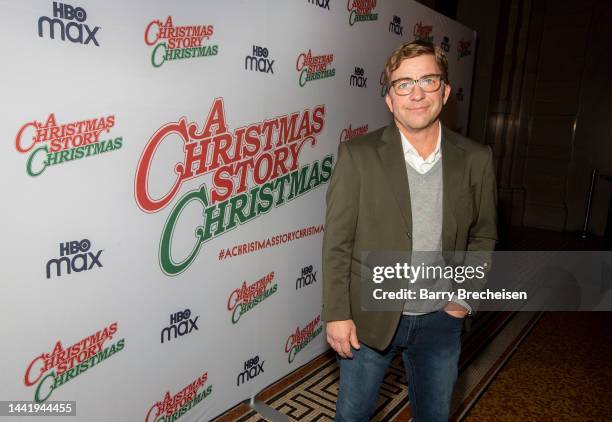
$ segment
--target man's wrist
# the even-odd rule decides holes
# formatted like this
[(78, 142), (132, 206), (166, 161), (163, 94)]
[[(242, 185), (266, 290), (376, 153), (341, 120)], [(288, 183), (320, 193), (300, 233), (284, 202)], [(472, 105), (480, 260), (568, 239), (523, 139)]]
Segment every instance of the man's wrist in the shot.
[(449, 303), (444, 307), (444, 311), (451, 314), (455, 316), (462, 316), (464, 317), (468, 315), (470, 311), (464, 306), (463, 305), (453, 301), (449, 301)]
[(467, 315), (471, 315), (472, 313), (472, 309), (468, 303), (461, 299), (456, 298), (452, 298), (454, 299), (451, 299), (451, 303), (458, 305), (467, 311), (466, 313)]

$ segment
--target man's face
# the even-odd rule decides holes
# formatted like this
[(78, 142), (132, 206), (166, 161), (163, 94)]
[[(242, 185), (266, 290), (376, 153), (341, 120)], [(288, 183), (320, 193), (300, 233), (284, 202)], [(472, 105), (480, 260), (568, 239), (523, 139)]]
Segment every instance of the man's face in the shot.
[[(436, 122), (440, 113), (450, 94), (451, 87), (442, 81), (440, 89), (434, 92), (426, 92), (416, 83), (411, 93), (404, 96), (398, 96), (391, 86), (385, 97), (385, 101), (394, 117), (396, 123), (400, 129), (409, 133), (414, 133), (429, 127)], [(416, 80), (428, 75), (435, 75), (441, 73), (433, 55), (422, 55), (414, 58), (405, 59), (391, 75), (390, 81), (405, 78)]]

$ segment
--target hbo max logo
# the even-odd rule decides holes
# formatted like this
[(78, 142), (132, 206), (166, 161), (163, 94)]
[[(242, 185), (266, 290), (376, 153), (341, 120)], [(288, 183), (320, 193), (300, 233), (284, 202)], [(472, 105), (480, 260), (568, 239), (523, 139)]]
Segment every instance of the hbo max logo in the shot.
[(245, 70), (255, 71), (265, 73), (274, 73), (273, 66), (275, 60), (269, 59), (269, 51), (267, 48), (255, 45), (253, 45), (252, 54), (245, 57), (245, 65), (244, 63)]
[(91, 247), (91, 243), (87, 238), (80, 241), (72, 241), (59, 243), (60, 257), (49, 260), (46, 265), (46, 275), (47, 279), (51, 278), (52, 269), (55, 269), (55, 273), (57, 277), (74, 272), (79, 272), (91, 270), (98, 267), (103, 267), (100, 258), (103, 250), (98, 250), (95, 254), (90, 251)]
[(313, 265), (308, 266), (301, 269), (301, 276), (296, 279), (295, 289), (297, 290), (310, 285), (316, 282), (317, 271), (313, 271)]

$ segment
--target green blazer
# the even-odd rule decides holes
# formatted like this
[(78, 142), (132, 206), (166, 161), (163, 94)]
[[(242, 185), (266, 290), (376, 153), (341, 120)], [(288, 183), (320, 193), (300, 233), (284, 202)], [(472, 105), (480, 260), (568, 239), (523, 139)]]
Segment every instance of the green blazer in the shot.
[[(356, 323), (358, 339), (371, 347), (382, 350), (390, 344), (401, 316), (401, 311), (362, 311), (360, 287), (362, 253), (374, 251), (412, 251), (412, 219), (408, 178), (399, 130), (394, 123), (387, 127), (340, 144), (337, 161), (331, 178), (326, 197), (327, 205), (325, 231), (323, 245), (323, 320), (331, 321), (352, 319)], [(493, 251), (497, 238), (497, 220), (496, 211), (497, 193), (491, 148), (470, 140), (443, 127), (441, 144), (443, 177), (443, 212), (442, 251)], [(469, 290), (480, 290), (482, 285), (466, 285)], [(474, 311), (478, 303), (467, 300)]]

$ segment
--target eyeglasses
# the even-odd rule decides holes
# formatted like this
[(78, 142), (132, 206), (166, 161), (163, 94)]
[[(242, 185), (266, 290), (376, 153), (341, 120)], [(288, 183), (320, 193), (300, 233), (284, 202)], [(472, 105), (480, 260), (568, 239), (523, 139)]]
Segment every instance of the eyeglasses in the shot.
[(417, 80), (409, 78), (403, 78), (392, 81), (390, 84), (393, 88), (396, 95), (401, 96), (409, 95), (413, 90), (417, 83), (424, 92), (434, 92), (441, 88), (441, 74), (435, 74), (433, 75), (427, 75)]

